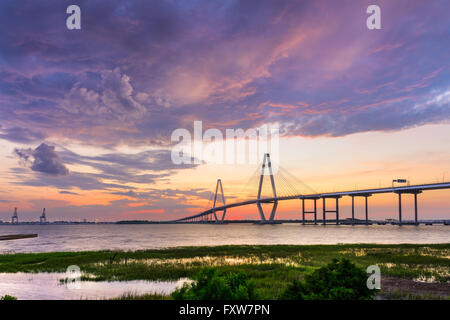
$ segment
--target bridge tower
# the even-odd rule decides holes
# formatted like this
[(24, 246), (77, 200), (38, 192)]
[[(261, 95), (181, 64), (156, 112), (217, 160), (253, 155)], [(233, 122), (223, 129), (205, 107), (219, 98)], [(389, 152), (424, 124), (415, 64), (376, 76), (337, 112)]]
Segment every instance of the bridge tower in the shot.
[(257, 202), (256, 203), (260, 214), (261, 220), (263, 223), (267, 221), (263, 210), (261, 204), (261, 197), (262, 187), (265, 173), (266, 161), (269, 172), (273, 195), (274, 200), (273, 200), (268, 203), (273, 203), (273, 205), (269, 221), (271, 224), (274, 220), (274, 219), (278, 203), (276, 190), (275, 185), (272, 168), (270, 157), (270, 153), (266, 153), (264, 156), (259, 183), (257, 198)]
[[(222, 184), (221, 179), (218, 179), (217, 181), (214, 199), (213, 206), (213, 212), (215, 219), (216, 223), (223, 223), (226, 213), (226, 209), (216, 210), (216, 205), (218, 202), (218, 196), (219, 186), (220, 188), (220, 193), (222, 205), (225, 206), (225, 199)], [(218, 211), (223, 211), (222, 217), (219, 219), (216, 213)]]
[(13, 224), (18, 224), (19, 221), (18, 220), (17, 208), (16, 206), (11, 220), (12, 225)]
[(41, 224), (45, 224), (46, 222), (46, 209), (44, 208), (41, 216), (40, 217), (40, 222)]

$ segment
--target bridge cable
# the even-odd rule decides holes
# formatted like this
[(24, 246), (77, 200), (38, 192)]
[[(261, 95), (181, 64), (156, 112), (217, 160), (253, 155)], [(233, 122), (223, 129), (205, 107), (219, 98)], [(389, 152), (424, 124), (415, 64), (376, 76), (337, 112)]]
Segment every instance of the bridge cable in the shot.
[(308, 192), (309, 190), (309, 193), (314, 194), (318, 193), (318, 192), (309, 186), (299, 179), (297, 178), (284, 168), (280, 167), (283, 172), (284, 172), (292, 179), (297, 183), (307, 189)]
[(291, 184), (288, 178), (283, 175), (282, 170), (284, 171), (284, 169), (283, 168), (279, 168), (279, 174), (280, 176), (283, 180), (286, 185), (286, 187), (288, 191), (288, 196), (294, 196), (300, 194), (296, 188)]

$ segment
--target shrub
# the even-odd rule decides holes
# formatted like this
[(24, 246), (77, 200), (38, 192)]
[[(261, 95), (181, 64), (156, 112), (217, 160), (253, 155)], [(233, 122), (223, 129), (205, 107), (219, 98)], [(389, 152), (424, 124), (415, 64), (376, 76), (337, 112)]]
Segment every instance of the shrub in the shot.
[(334, 259), (331, 263), (314, 271), (312, 274), (306, 275), (303, 282), (295, 280), (287, 287), (280, 297), (280, 299), (287, 300), (363, 300), (372, 299), (378, 291), (368, 289), (366, 284), (367, 278), (365, 271), (359, 268), (346, 259), (339, 260)]
[(5, 296), (1, 296), (0, 299), (1, 300), (17, 300), (17, 298), (13, 296), (7, 295), (3, 295)]
[(183, 286), (172, 293), (172, 297), (177, 300), (234, 300), (238, 299), (243, 300), (247, 300), (256, 299), (255, 287), (252, 281), (249, 281), (246, 274), (242, 272), (236, 273), (229, 273), (221, 276), (215, 268), (205, 268), (194, 277), (194, 282), (190, 284), (184, 284)]

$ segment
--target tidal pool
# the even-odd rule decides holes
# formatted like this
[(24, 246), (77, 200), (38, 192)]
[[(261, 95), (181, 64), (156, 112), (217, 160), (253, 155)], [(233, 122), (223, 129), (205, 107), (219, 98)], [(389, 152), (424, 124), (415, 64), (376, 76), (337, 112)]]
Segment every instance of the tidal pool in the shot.
[(0, 297), (7, 294), (16, 297), (21, 300), (67, 300), (86, 299), (90, 300), (101, 299), (109, 299), (119, 297), (125, 294), (160, 294), (167, 295), (174, 291), (177, 287), (181, 287), (189, 279), (181, 279), (177, 281), (146, 281), (144, 280), (99, 282), (91, 281), (83, 281), (79, 282), (78, 288), (63, 283), (59, 280), (67, 278), (67, 273), (22, 273), (0, 273)]

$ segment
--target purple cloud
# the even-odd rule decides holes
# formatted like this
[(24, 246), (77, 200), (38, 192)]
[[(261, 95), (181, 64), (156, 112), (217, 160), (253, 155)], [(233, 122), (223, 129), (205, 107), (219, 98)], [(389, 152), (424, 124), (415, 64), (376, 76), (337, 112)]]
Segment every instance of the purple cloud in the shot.
[[(83, 156), (73, 152), (66, 148), (60, 146), (61, 150), (57, 154), (54, 147), (43, 143), (35, 149), (29, 148), (14, 149), (14, 153), (23, 165), (35, 172), (43, 173), (47, 175), (32, 175), (24, 168), (14, 168), (10, 171), (16, 176), (16, 184), (30, 186), (51, 186), (64, 189), (78, 188), (84, 190), (115, 190), (116, 194), (121, 194), (116, 190), (135, 189), (127, 184), (131, 183), (147, 185), (169, 178), (173, 174), (181, 170), (194, 168), (198, 165), (175, 165), (171, 160), (171, 151), (165, 149), (145, 151), (134, 154), (112, 153), (95, 156)], [(89, 166), (98, 173), (89, 173), (73, 171), (69, 173), (65, 164)], [(112, 183), (103, 181), (114, 181)], [(68, 176), (67, 178), (60, 176)]]
[(2, 129), (0, 125), (0, 138), (14, 142), (25, 143), (30, 143), (43, 140), (45, 137), (42, 133), (33, 131), (29, 129), (18, 127), (6, 128)]
[(15, 149), (14, 152), (20, 159), (27, 163), (30, 163), (30, 167), (32, 171), (34, 171), (54, 176), (68, 175), (69, 171), (64, 164), (59, 156), (55, 151), (55, 147), (43, 143), (35, 149)]
[(254, 127), (268, 121), (281, 121), (288, 135), (342, 135), (373, 130), (396, 130), (412, 126), (449, 120), (448, 103), (444, 105), (431, 104), (417, 112), (417, 104), (427, 104), (450, 90), (449, 52), (448, 33), (450, 23), (445, 14), (449, 8), (448, 1), (435, 1), (432, 5), (421, 1), (378, 1), (383, 13), (382, 30), (370, 31), (365, 26), (367, 1), (332, 3), (325, 1), (239, 1), (222, 2), (198, 1), (190, 4), (165, 1), (132, 1), (125, 4), (119, 1), (79, 1), (83, 14), (82, 30), (73, 33), (65, 28), (65, 2), (42, 1), (37, 8), (32, 1), (17, 2), (5, 1), (1, 3), (0, 28), (7, 31), (0, 36), (1, 113), (5, 130), (26, 127), (30, 134), (2, 133), (1, 138), (20, 142), (32, 141), (34, 136), (48, 137), (61, 135), (88, 144), (114, 145), (120, 141), (132, 144), (167, 144), (172, 129), (192, 126), (192, 119), (203, 120), (206, 126)]

